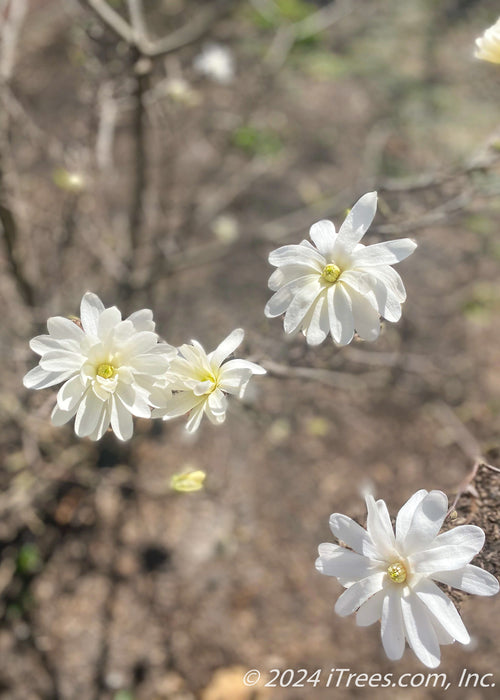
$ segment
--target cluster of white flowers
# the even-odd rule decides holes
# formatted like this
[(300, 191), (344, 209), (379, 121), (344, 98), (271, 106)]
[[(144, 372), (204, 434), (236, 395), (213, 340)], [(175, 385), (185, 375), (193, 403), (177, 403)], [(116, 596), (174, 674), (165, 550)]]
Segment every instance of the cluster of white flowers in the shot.
[[(243, 396), (251, 376), (266, 373), (260, 365), (241, 359), (227, 359), (243, 341), (243, 329), (235, 329), (208, 355), (196, 339), (177, 348), (161, 341), (155, 330), (152, 311), (143, 309), (123, 320), (117, 307), (106, 308), (94, 293), (83, 295), (79, 320), (57, 317), (48, 319), (48, 334), (34, 338), (29, 345), (40, 357), (39, 365), (27, 373), (23, 383), (28, 388), (41, 389), (62, 383), (52, 415), (54, 425), (63, 425), (75, 416), (75, 434), (98, 441), (110, 426), (119, 439), (128, 440), (133, 434), (133, 416), (168, 420), (188, 413), (187, 431), (197, 431), (204, 414), (215, 426), (225, 421), (229, 395)], [(401, 659), (406, 641), (425, 666), (436, 667), (440, 661), (440, 645), (458, 641), (466, 645), (470, 638), (456, 608), (435, 582), (480, 595), (495, 595), (499, 587), (496, 577), (469, 563), (484, 545), (484, 531), (472, 525), (460, 526), (439, 535), (449, 504), (442, 492), (418, 490), (398, 512), (395, 534), (385, 502), (367, 496), (367, 530), (343, 514), (332, 514), (329, 524), (333, 533), (345, 546), (321, 543), (316, 568), (323, 574), (335, 576), (346, 589), (334, 607), (341, 617), (357, 611), (356, 624), (365, 627), (381, 619), (381, 641), (389, 659)], [(311, 240), (278, 248), (269, 255), (269, 262), (276, 267), (268, 286), (275, 292), (264, 310), (268, 318), (284, 315), (284, 330), (289, 334), (302, 331), (309, 346), (321, 344), (329, 334), (338, 346), (349, 344), (355, 336), (372, 342), (380, 333), (380, 318), (398, 322), (406, 295), (404, 284), (392, 265), (406, 259), (417, 247), (410, 238), (365, 245), (360, 242), (375, 217), (377, 205), (376, 191), (362, 196), (349, 212), (338, 233), (331, 221), (319, 221), (310, 228)], [(205, 473), (197, 471), (173, 476), (173, 488), (180, 491), (201, 489)], [(478, 48), (486, 52), (486, 38)], [(228, 63), (224, 75), (229, 79)], [(491, 36), (487, 36), (492, 54)]]
[(99, 440), (110, 426), (120, 440), (129, 440), (133, 432), (133, 416), (151, 418), (152, 408), (156, 407), (153, 413), (168, 419), (191, 412), (187, 427), (191, 432), (198, 428), (204, 411), (212, 422), (221, 423), (225, 420), (227, 405), (225, 393), (237, 394), (241, 398), (252, 374), (262, 374), (266, 371), (258, 365), (244, 360), (223, 361), (243, 340), (243, 330), (234, 331), (214, 352), (207, 356), (199, 344), (181, 347), (183, 358), (179, 359), (176, 348), (158, 340), (152, 310), (144, 309), (136, 312), (124, 320), (116, 307), (105, 308), (98, 296), (88, 291), (81, 300), (80, 319), (57, 317), (49, 318), (47, 325), (49, 334), (36, 337), (30, 341), (30, 348), (41, 357), (38, 365), (24, 376), (25, 388), (41, 389), (62, 383), (52, 415), (54, 425), (63, 425), (75, 416), (75, 431), (78, 436)]
[(422, 489), (415, 493), (398, 512), (395, 534), (385, 502), (367, 495), (367, 530), (347, 516), (335, 513), (330, 516), (330, 528), (336, 538), (348, 547), (327, 543), (320, 544), (316, 567), (319, 572), (336, 578), (347, 589), (337, 600), (335, 610), (342, 617), (357, 611), (355, 620), (359, 626), (368, 626), (381, 619), (381, 639), (386, 654), (392, 660), (401, 659), (406, 641), (423, 664), (430, 667), (438, 667), (440, 660), (440, 646), (458, 641), (468, 645), (470, 638), (459, 614), (451, 601), (434, 582), (439, 582), (476, 595), (489, 596), (498, 593), (499, 583), (493, 575), (469, 563), (483, 547), (485, 536), (481, 528), (471, 525), (458, 526), (438, 535), (447, 513), (448, 499), (441, 491), (428, 492)]

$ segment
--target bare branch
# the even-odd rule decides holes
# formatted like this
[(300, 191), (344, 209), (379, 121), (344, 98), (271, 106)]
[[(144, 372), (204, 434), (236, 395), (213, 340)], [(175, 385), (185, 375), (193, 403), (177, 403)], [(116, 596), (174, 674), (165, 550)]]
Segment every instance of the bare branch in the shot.
[(135, 38), (133, 28), (104, 0), (84, 0), (87, 5), (91, 8), (108, 27), (115, 32), (115, 34), (126, 42), (131, 45), (135, 45)]

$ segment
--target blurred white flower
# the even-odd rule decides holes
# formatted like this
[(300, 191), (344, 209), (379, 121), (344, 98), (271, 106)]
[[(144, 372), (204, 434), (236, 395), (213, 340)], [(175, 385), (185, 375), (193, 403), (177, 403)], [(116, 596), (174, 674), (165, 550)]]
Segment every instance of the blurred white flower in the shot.
[(422, 663), (432, 668), (440, 663), (440, 644), (469, 643), (470, 637), (453, 603), (437, 585), (436, 581), (473, 594), (487, 596), (496, 594), (500, 587), (494, 575), (468, 562), (482, 549), (485, 537), (481, 528), (471, 525), (458, 526), (439, 535), (439, 531), (446, 516), (448, 504), (447, 496), (439, 491), (420, 490), (409, 499), (397, 514), (395, 535), (385, 501), (366, 496), (368, 514), (366, 530), (347, 516), (335, 513), (330, 516), (330, 527), (334, 535), (349, 548), (328, 543), (320, 544), (316, 568), (321, 573), (336, 577), (346, 589), (336, 602), (335, 611), (342, 617), (357, 611), (356, 621), (359, 626), (368, 626), (381, 619), (381, 639), (386, 654), (392, 661), (402, 658), (406, 641)]
[(81, 300), (81, 320), (56, 317), (49, 318), (47, 324), (49, 334), (36, 337), (30, 341), (30, 348), (41, 356), (39, 365), (25, 375), (23, 382), (26, 388), (41, 389), (64, 382), (57, 395), (57, 402), (52, 413), (52, 422), (56, 425), (63, 425), (76, 415), (75, 430), (77, 436), (99, 441), (110, 424), (117, 437), (122, 440), (130, 439), (133, 432), (132, 415), (147, 418), (151, 417), (149, 396), (155, 382), (168, 368), (169, 360), (175, 353), (175, 349), (165, 343), (159, 343), (151, 310), (145, 309), (135, 312), (124, 321), (117, 307), (106, 308), (95, 294), (87, 292)]
[(265, 370), (257, 364), (246, 360), (236, 359), (223, 362), (242, 342), (245, 332), (241, 329), (235, 329), (213, 352), (207, 354), (201, 345), (193, 339), (192, 344), (182, 345), (179, 349), (181, 357), (177, 357), (172, 360), (162, 388), (158, 388), (151, 396), (152, 404), (157, 407), (153, 410), (153, 417), (161, 417), (165, 420), (174, 418), (190, 412), (190, 416), (185, 428), (190, 432), (197, 431), (204, 413), (213, 424), (222, 424), (226, 418), (227, 403), (226, 394), (232, 394), (242, 398), (252, 374), (266, 374)]
[(194, 62), (194, 66), (197, 71), (222, 84), (227, 84), (231, 82), (234, 77), (235, 72), (233, 55), (228, 48), (219, 44), (214, 43), (205, 45), (202, 52), (195, 57)]
[(284, 314), (284, 330), (289, 334), (301, 329), (309, 345), (317, 345), (323, 342), (329, 332), (338, 345), (351, 343), (355, 330), (361, 339), (373, 341), (378, 337), (380, 330), (379, 314), (390, 321), (399, 321), (401, 314), (401, 304), (407, 297), (400, 275), (390, 266), (410, 256), (417, 244), (407, 238), (365, 246), (359, 242), (372, 222), (376, 212), (377, 192), (370, 192), (360, 198), (349, 213), (337, 234), (333, 223), (323, 219), (310, 228), (310, 236), (314, 245), (305, 239), (300, 245), (286, 245), (269, 254), (269, 262), (278, 268), (269, 278), (269, 286), (275, 293), (265, 307), (265, 315), (270, 318)]
[(476, 58), (497, 64), (500, 64), (500, 17), (496, 23), (487, 29), (485, 31), (481, 37), (477, 38), (475, 42), (476, 46), (474, 54)]

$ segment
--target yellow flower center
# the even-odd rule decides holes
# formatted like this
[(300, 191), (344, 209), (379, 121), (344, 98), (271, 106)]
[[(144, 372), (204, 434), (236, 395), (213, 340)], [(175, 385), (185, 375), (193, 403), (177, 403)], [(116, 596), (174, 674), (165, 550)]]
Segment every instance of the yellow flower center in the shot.
[(341, 270), (336, 264), (332, 263), (325, 266), (322, 272), (321, 277), (327, 282), (331, 284), (335, 283), (338, 279), (341, 273)]
[(103, 363), (98, 366), (96, 374), (102, 378), (109, 379), (113, 377), (116, 371), (115, 367), (112, 365), (107, 363)]
[(391, 565), (387, 568), (387, 573), (392, 581), (396, 583), (404, 583), (407, 578), (407, 572), (405, 567), (402, 562), (396, 562)]

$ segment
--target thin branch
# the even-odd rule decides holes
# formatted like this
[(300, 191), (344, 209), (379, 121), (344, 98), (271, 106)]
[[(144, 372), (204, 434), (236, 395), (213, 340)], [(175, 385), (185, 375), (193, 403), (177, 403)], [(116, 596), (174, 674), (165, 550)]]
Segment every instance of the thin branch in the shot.
[(132, 26), (127, 22), (104, 0), (83, 0), (117, 36), (136, 49), (140, 55), (151, 58), (156, 58), (175, 51), (200, 39), (210, 28), (217, 19), (235, 4), (229, 0), (215, 0), (198, 12), (196, 16), (184, 26), (162, 38), (150, 41), (144, 32), (137, 30), (141, 22), (145, 31), (145, 26), (141, 12), (137, 14), (138, 2), (129, 2), (129, 9), (131, 5), (137, 6), (131, 12), (131, 19), (136, 26)]
[(116, 35), (130, 45), (135, 45), (135, 40), (134, 31), (130, 25), (104, 0), (83, 0)]
[(35, 296), (33, 288), (26, 275), (16, 249), (17, 248), (18, 232), (16, 221), (10, 209), (0, 203), (0, 222), (2, 226), (5, 244), (6, 256), (8, 261), (20, 295), (26, 304), (31, 307), (35, 306)]
[(367, 387), (367, 375), (360, 376), (318, 368), (289, 366), (269, 360), (261, 360), (260, 363), (267, 371), (269, 375), (278, 378), (292, 379), (296, 378), (316, 381), (328, 386), (357, 392)]

